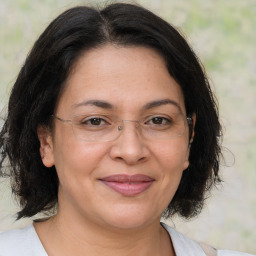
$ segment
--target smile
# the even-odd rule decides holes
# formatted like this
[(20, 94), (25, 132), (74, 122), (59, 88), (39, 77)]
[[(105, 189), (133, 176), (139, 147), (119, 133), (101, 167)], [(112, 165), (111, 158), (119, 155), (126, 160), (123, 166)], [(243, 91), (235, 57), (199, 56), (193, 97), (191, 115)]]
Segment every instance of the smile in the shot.
[(143, 192), (149, 188), (153, 183), (155, 180), (152, 178), (148, 176), (139, 174), (135, 175), (126, 175), (120, 174), (122, 175), (114, 175), (106, 177), (99, 180), (111, 189), (120, 194), (124, 196), (135, 196)]

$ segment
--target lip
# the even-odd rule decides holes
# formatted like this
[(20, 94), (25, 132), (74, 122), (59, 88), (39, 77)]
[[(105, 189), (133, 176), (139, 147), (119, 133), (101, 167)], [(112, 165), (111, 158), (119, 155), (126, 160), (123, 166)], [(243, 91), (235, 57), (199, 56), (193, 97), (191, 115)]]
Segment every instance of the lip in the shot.
[(152, 185), (155, 180), (152, 178), (148, 176), (140, 174), (132, 175), (119, 174), (117, 175), (113, 175), (102, 178), (100, 181), (111, 189), (120, 194), (124, 196), (135, 196), (139, 194), (140, 194), (146, 190)]

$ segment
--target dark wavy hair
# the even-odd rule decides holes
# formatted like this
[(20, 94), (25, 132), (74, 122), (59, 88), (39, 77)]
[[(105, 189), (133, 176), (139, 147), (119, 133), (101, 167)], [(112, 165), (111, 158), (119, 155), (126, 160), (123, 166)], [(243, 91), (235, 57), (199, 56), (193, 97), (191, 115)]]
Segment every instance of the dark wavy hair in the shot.
[(193, 217), (199, 213), (212, 186), (220, 181), (219, 174), (219, 162), (221, 154), (221, 127), (218, 116), (218, 110), (215, 98), (211, 90), (203, 68), (195, 54), (186, 41), (175, 28), (151, 12), (138, 5), (119, 3), (109, 5), (102, 9), (80, 6), (69, 9), (52, 21), (35, 43), (20, 71), (11, 93), (9, 101), (7, 117), (0, 134), (1, 157), (0, 162), (2, 176), (11, 175), (13, 193), (17, 196), (21, 208), (16, 218), (29, 217), (41, 212), (45, 213), (54, 208), (58, 202), (58, 179), (55, 167), (47, 168), (42, 163), (39, 151), (40, 145), (37, 134), (37, 127), (41, 125), (52, 128), (51, 118), (68, 76), (72, 67), (83, 52), (107, 44), (114, 44), (122, 46), (141, 46), (155, 49), (165, 60), (169, 73), (181, 87), (184, 95), (187, 116), (196, 114), (195, 136), (190, 153), (190, 167), (183, 172), (180, 184), (172, 200), (163, 214), (165, 218), (178, 214), (186, 218)]

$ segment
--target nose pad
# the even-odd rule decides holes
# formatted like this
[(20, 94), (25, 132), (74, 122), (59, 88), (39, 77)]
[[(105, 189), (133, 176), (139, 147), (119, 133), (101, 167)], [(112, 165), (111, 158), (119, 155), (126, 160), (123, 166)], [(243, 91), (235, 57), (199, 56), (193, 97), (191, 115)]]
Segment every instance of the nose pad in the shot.
[[(116, 130), (119, 134), (117, 138), (119, 138), (111, 147), (109, 152), (112, 159), (125, 161), (128, 164), (135, 164), (139, 161), (145, 160), (149, 154), (149, 150), (148, 150), (146, 145), (140, 138), (141, 136), (139, 131), (137, 130), (140, 126), (138, 122), (139, 121), (129, 120), (122, 120), (117, 126)], [(130, 123), (131, 127), (125, 127), (125, 125), (128, 126), (128, 124), (123, 124), (125, 123)], [(124, 134), (123, 130), (125, 130)]]
[[(118, 136), (117, 138), (121, 135), (123, 130), (125, 129), (124, 124), (125, 123), (133, 123), (135, 124), (135, 128), (139, 130), (140, 126), (139, 121), (137, 120), (122, 120), (121, 123), (123, 124), (120, 124), (117, 126)], [(136, 134), (137, 132), (137, 136), (138, 136), (142, 135), (138, 133), (141, 133), (137, 131)]]
[(139, 126), (139, 121), (137, 120), (122, 120), (123, 125), (118, 125), (118, 131), (120, 132), (124, 130), (124, 124), (127, 123), (134, 123), (135, 124), (135, 128), (137, 128), (138, 129), (140, 125)]

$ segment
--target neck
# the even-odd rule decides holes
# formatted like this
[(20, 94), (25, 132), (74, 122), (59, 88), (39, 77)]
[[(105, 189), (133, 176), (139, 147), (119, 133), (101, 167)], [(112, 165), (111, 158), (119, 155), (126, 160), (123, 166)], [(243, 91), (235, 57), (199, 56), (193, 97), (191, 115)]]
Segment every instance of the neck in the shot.
[(49, 256), (57, 256), (61, 255), (78, 256), (86, 254), (92, 256), (101, 255), (108, 256), (113, 255), (126, 256), (131, 255), (138, 256), (156, 256), (175, 255), (168, 233), (160, 224), (160, 219), (142, 227), (127, 229), (121, 229), (105, 226), (100, 226), (92, 222), (88, 222), (79, 220), (74, 216), (71, 220), (60, 213), (45, 222), (35, 224), (35, 228), (46, 251)]

